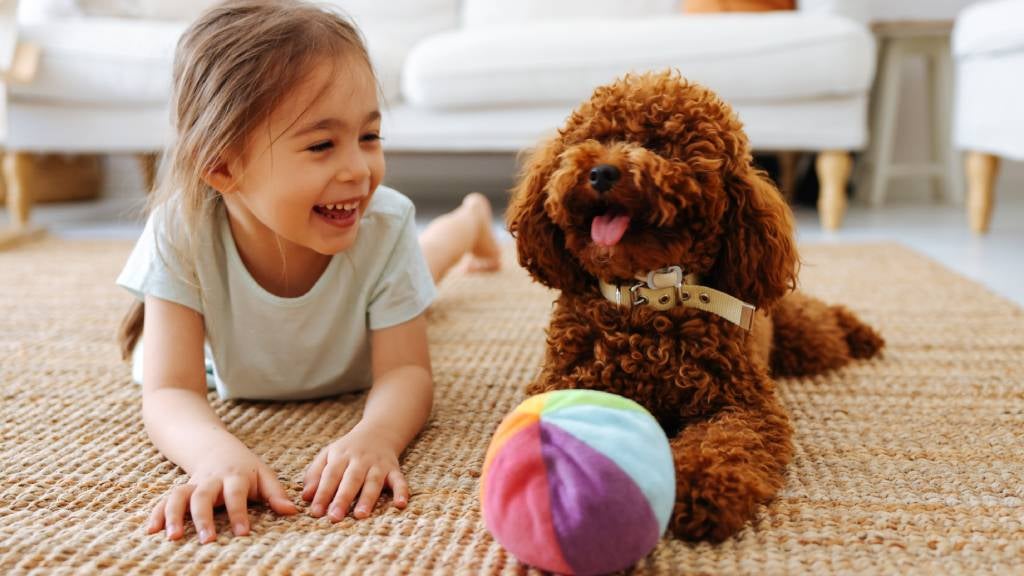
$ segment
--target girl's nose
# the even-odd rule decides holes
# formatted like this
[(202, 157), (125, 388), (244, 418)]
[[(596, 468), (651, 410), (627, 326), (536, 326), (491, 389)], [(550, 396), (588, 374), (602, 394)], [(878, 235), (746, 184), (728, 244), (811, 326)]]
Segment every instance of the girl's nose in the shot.
[(370, 177), (370, 170), (369, 163), (357, 146), (352, 148), (349, 153), (341, 156), (335, 178), (341, 182), (361, 181)]

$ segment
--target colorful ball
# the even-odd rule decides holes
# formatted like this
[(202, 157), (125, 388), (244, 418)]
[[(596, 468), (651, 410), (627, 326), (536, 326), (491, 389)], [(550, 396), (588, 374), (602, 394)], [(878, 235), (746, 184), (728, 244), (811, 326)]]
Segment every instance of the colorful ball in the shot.
[(566, 574), (600, 574), (628, 568), (649, 553), (658, 543), (667, 526), (675, 500), (675, 470), (667, 437), (654, 417), (640, 405), (621, 396), (589, 390), (561, 390), (528, 398), (506, 417), (497, 430), (488, 449), (481, 478), (481, 507), (486, 526), (497, 541), (522, 562), (544, 570)]

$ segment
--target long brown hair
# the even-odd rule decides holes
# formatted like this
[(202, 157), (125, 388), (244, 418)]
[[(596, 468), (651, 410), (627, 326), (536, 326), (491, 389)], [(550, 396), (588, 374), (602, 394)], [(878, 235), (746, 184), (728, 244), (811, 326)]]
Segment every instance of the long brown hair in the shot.
[[(158, 208), (175, 260), (184, 263), (190, 277), (185, 280), (198, 286), (195, 268), (199, 231), (221, 201), (220, 195), (206, 184), (202, 177), (219, 164), (227, 152), (241, 152), (247, 137), (306, 76), (324, 57), (335, 60), (353, 58), (372, 68), (364, 41), (355, 26), (340, 12), (300, 0), (226, 0), (206, 10), (185, 32), (178, 43), (173, 66), (173, 91), (170, 110), (174, 136), (161, 165), (158, 182), (148, 201), (147, 212), (153, 215)], [(117, 336), (123, 357), (128, 360), (143, 331), (144, 306), (136, 301), (123, 320)]]

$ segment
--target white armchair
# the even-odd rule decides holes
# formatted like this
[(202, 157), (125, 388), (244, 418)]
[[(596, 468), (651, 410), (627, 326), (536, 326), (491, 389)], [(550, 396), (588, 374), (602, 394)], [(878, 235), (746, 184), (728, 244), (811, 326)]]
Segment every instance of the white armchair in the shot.
[(953, 34), (953, 48), (957, 71), (955, 122), (955, 139), (957, 147), (966, 152), (965, 168), (968, 180), (967, 208), (970, 228), (980, 234), (988, 231), (994, 204), (994, 190), (1000, 158), (1024, 160), (1024, 32), (1024, 0), (999, 0), (971, 5), (958, 16)]

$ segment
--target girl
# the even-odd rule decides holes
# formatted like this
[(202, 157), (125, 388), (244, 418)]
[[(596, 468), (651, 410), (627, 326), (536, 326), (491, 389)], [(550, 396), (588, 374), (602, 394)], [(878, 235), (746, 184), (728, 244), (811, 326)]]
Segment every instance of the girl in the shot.
[(399, 456), (425, 423), (431, 410), (433, 385), (423, 313), (435, 295), (434, 283), (467, 253), (471, 269), (495, 269), (499, 263), (488, 204), (480, 194), (466, 197), (459, 209), (433, 222), (417, 242), (412, 203), (395, 191), (379, 186), (385, 171), (376, 80), (358, 32), (343, 17), (299, 0), (230, 0), (208, 10), (182, 36), (175, 57), (172, 108), (176, 139), (153, 198), (148, 224), (117, 282), (145, 302), (128, 314), (122, 332), (122, 349), (134, 356), (136, 378), (143, 382), (143, 417), (148, 434), (161, 453), (187, 471), (189, 483), (172, 488), (153, 509), (148, 527), (151, 534), (165, 529), (170, 539), (182, 538), (187, 511), (203, 543), (215, 540), (213, 508), (224, 505), (236, 536), (249, 533), (247, 501), (261, 499), (280, 515), (298, 512), (273, 471), (227, 430), (207, 402), (208, 379), (222, 398), (305, 399), (370, 388), (362, 418), (350, 432), (322, 449), (305, 471), (303, 496), (313, 516), (340, 521), (354, 504), (354, 517), (367, 518), (384, 487), (390, 487), (396, 507), (404, 508), (410, 492), (399, 466)]

